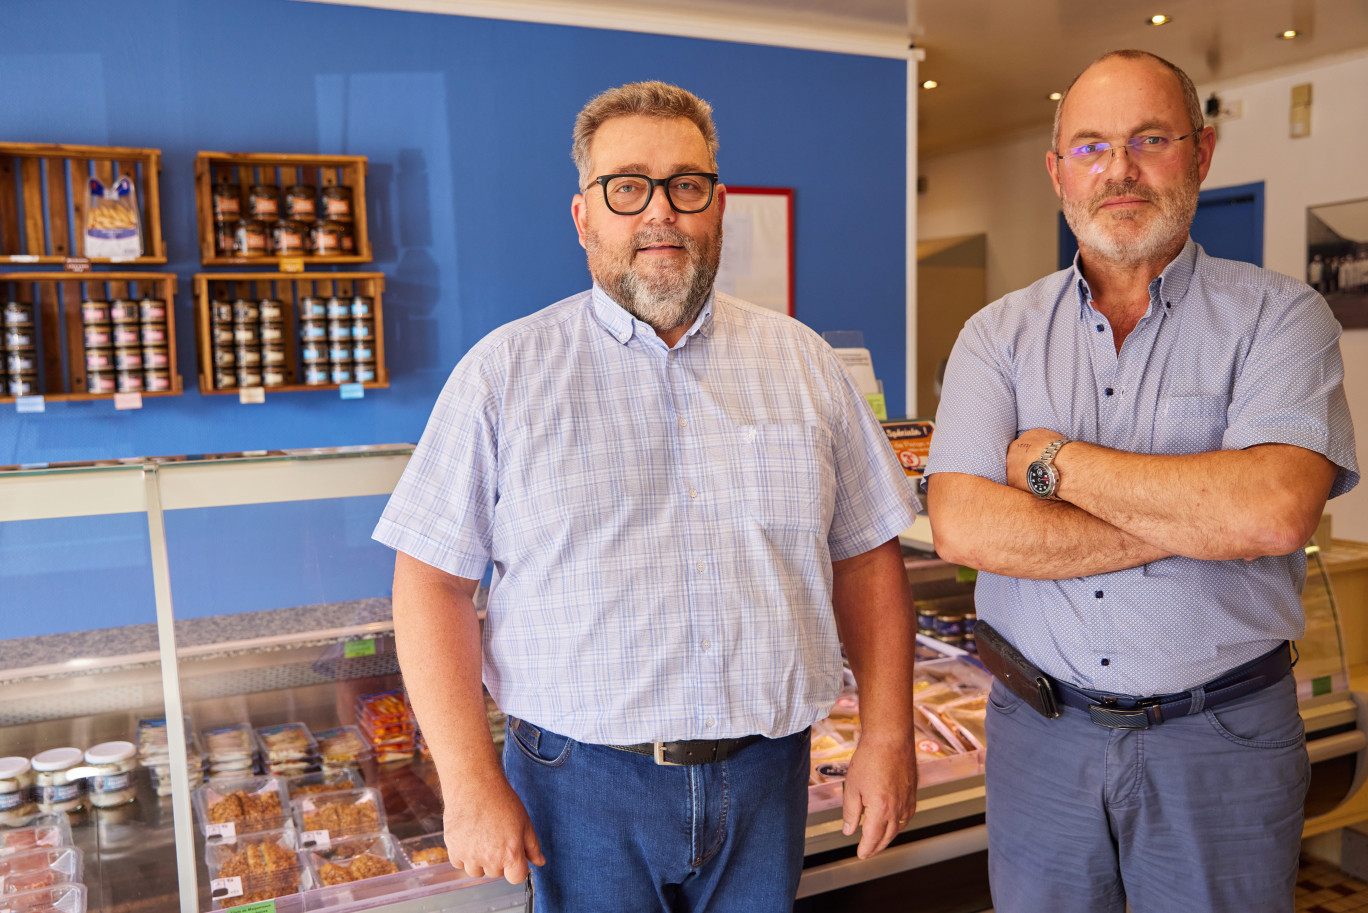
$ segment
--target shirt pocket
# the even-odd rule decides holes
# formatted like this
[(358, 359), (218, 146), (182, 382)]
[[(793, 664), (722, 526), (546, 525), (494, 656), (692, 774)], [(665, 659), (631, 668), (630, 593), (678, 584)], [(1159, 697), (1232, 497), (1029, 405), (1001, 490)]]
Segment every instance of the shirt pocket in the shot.
[(820, 522), (825, 460), (823, 456), (823, 428), (813, 425), (750, 425), (736, 427), (733, 441), (734, 469), (739, 501), (748, 515), (765, 529), (789, 529), (816, 530)]
[(1159, 400), (1155, 421), (1152, 452), (1160, 454), (1186, 454), (1212, 452), (1221, 449), (1227, 425), (1229, 397), (1226, 393), (1209, 395), (1164, 397)]

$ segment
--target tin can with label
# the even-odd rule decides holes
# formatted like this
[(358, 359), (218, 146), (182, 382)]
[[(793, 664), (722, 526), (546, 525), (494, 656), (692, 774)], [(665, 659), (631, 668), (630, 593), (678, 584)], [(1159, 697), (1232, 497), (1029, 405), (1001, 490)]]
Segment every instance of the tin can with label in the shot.
[(7, 350), (5, 354), (4, 368), (8, 374), (36, 374), (39, 369), (36, 347), (27, 347)]
[(88, 348), (84, 352), (87, 371), (103, 371), (112, 370), (115, 366), (115, 349), (106, 347)]
[(247, 368), (239, 367), (236, 374), (238, 387), (262, 387), (262, 375), (259, 368)]
[(83, 322), (87, 324), (107, 324), (112, 322), (109, 302), (100, 300), (84, 300), (81, 305)]
[(7, 385), (10, 396), (15, 397), (37, 395), (40, 391), (37, 373), (8, 374)]
[[(141, 327), (138, 323), (126, 324), (116, 324), (112, 328), (112, 341), (115, 346), (136, 346), (142, 343)], [(86, 327), (87, 332), (94, 328)]]
[(121, 347), (114, 349), (116, 370), (121, 371), (137, 370), (143, 368), (143, 354), (141, 348), (133, 347)]
[(306, 385), (327, 385), (330, 381), (330, 370), (326, 364), (306, 366), (304, 373), (304, 381)]
[(166, 303), (162, 300), (144, 296), (139, 302), (139, 312), (140, 320), (145, 323), (158, 322), (165, 322), (167, 315)]
[(143, 347), (143, 364), (145, 369), (169, 368), (169, 347), (165, 345), (153, 345)]
[(300, 323), (300, 338), (305, 341), (320, 341), (328, 338), (328, 325), (326, 321), (315, 319), (302, 319)]
[(110, 316), (113, 323), (117, 325), (124, 324), (134, 324), (140, 322), (140, 310), (139, 305), (136, 301), (128, 300), (115, 300), (110, 303)]
[(233, 304), (224, 300), (211, 300), (209, 309), (211, 322), (216, 324), (221, 323), (230, 323), (233, 319)]
[(250, 345), (240, 345), (235, 348), (234, 352), (237, 368), (258, 368), (262, 362), (262, 351), (260, 346)]
[(264, 321), (260, 326), (260, 341), (264, 344), (277, 344), (283, 341), (285, 336), (283, 323), (269, 323)]
[(351, 303), (351, 316), (354, 318), (374, 318), (374, 300), (370, 297), (358, 295), (352, 298)]
[(11, 301), (4, 305), (3, 314), (5, 326), (30, 326), (34, 324), (35, 318), (35, 309), (33, 304), (24, 302)]
[(285, 385), (285, 373), (280, 367), (267, 367), (262, 369), (262, 385), (268, 387), (276, 387)]
[(169, 339), (165, 322), (147, 322), (140, 325), (140, 342), (144, 345), (165, 345)]
[(286, 358), (286, 350), (283, 345), (275, 344), (266, 344), (261, 347), (261, 363), (265, 366), (281, 366), (285, 364)]
[(146, 369), (144, 375), (145, 389), (150, 392), (162, 392), (171, 390), (171, 376), (169, 371), (164, 369)]
[(264, 323), (278, 323), (284, 320), (284, 304), (278, 299), (261, 299), (258, 303), (258, 313), (260, 320)]
[(134, 371), (117, 371), (116, 376), (116, 390), (121, 393), (142, 392), (144, 388), (144, 378), (141, 370)]
[(83, 336), (86, 348), (112, 347), (114, 340), (112, 325), (105, 324), (103, 325), (93, 324), (84, 326)]
[(300, 357), (302, 362), (306, 364), (313, 364), (326, 363), (329, 359), (329, 350), (323, 343), (317, 342), (308, 342), (302, 344), (300, 350)]
[(304, 319), (321, 318), (327, 317), (327, 303), (325, 299), (315, 296), (304, 296), (299, 299), (300, 316)]

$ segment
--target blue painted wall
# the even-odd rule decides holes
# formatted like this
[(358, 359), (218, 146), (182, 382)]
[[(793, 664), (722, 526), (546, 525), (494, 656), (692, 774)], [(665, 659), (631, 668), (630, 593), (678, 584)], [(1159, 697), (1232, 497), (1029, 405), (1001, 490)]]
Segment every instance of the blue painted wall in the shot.
[[(0, 140), (156, 147), (163, 151), (162, 222), (171, 270), (181, 278), (176, 314), (185, 396), (148, 399), (141, 411), (116, 413), (109, 402), (53, 404), (40, 416), (0, 409), (0, 464), (144, 455), (415, 441), (449, 369), (487, 331), (588, 286), (588, 273), (568, 215), (576, 177), (567, 152), (574, 115), (587, 99), (608, 86), (651, 77), (680, 83), (713, 102), (722, 143), (719, 166), (724, 182), (796, 189), (796, 317), (817, 330), (862, 330), (886, 389), (890, 415), (904, 412), (905, 66), (901, 61), (607, 31), (269, 0), (243, 0), (229, 5), (188, 0), (71, 0), (60, 4), (7, 4), (0, 66)], [(192, 163), (199, 150), (361, 154), (370, 159), (367, 193), (375, 269), (386, 273), (385, 329), (391, 387), (347, 403), (324, 392), (271, 395), (261, 407), (195, 393), (190, 288), (198, 265)], [(0, 528), (0, 611), (41, 592), (41, 579), (62, 565), (27, 554), (23, 531)], [(181, 534), (189, 554), (211, 546), (216, 525), (185, 522)], [(293, 580), (300, 573), (292, 555), (257, 568), (265, 580)], [(244, 590), (240, 611), (268, 608), (270, 585)], [(369, 579), (346, 588), (356, 596), (387, 593), (388, 579)], [(290, 519), (303, 537), (318, 520), (301, 508)], [(108, 616), (145, 615), (142, 597)], [(213, 613), (231, 610), (232, 600), (215, 599)], [(89, 536), (103, 541), (106, 532), (85, 521)]]

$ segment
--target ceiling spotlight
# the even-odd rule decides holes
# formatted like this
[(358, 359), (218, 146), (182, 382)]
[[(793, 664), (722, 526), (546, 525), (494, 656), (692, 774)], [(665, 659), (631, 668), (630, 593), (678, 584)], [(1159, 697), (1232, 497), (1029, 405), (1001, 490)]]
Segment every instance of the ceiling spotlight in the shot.
[(1057, 102), (1061, 100), (1063, 96), (1061, 92), (1055, 91), (1057, 92), (1051, 92), (1048, 96), (1049, 100)]
[(940, 84), (935, 80), (929, 79), (921, 82), (921, 87), (924, 89), (932, 89), (936, 88)]
[(1148, 20), (1149, 24), (1157, 26), (1167, 24), (1171, 22), (1171, 17), (1163, 14), (1158, 14), (1151, 16)]
[(1292, 39), (1298, 36), (1299, 32), (1293, 29), (1289, 29), (1281, 32), (1279, 37), (1285, 40)]

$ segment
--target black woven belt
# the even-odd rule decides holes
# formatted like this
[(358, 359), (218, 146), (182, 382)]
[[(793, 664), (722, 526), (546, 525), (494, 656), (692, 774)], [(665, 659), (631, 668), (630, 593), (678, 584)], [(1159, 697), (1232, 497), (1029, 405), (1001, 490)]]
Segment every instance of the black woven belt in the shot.
[(1113, 729), (1147, 729), (1168, 719), (1184, 716), (1252, 693), (1279, 681), (1291, 671), (1293, 661), (1289, 644), (1285, 642), (1270, 652), (1237, 667), (1199, 687), (1204, 699), (1198, 704), (1190, 691), (1144, 698), (1114, 697), (1097, 697), (1059, 680), (1054, 682), (1058, 703), (1088, 712), (1093, 723)]
[(607, 747), (652, 757), (657, 765), (696, 765), (722, 761), (761, 739), (761, 735), (752, 735), (739, 738), (712, 740), (687, 740), (666, 742), (643, 743), (631, 745), (612, 745)]

